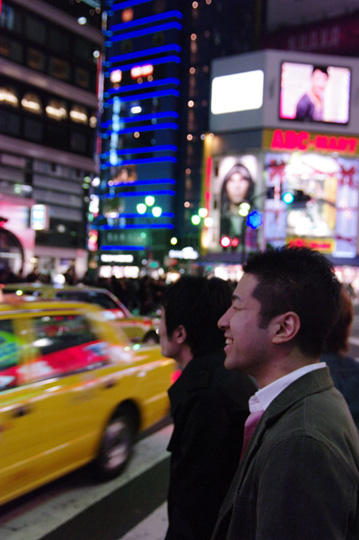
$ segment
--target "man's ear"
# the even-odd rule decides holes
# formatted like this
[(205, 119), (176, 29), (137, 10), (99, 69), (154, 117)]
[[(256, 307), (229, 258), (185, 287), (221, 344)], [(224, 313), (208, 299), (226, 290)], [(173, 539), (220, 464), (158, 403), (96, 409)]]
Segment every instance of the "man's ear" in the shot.
[(179, 325), (175, 330), (173, 334), (173, 336), (178, 344), (182, 344), (186, 342), (187, 338), (187, 333), (185, 328), (183, 325)]
[(286, 343), (294, 339), (298, 332), (300, 328), (300, 320), (298, 315), (294, 312), (288, 312), (274, 317), (270, 324), (271, 324), (272, 328), (272, 342), (277, 344)]

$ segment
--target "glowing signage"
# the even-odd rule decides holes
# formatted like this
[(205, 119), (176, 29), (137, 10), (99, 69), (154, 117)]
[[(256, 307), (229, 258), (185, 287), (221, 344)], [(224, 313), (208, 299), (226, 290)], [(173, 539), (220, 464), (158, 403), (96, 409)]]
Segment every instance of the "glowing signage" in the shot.
[(169, 250), (169, 257), (172, 258), (182, 259), (189, 260), (194, 260), (198, 258), (199, 257), (199, 253), (190, 246), (189, 246), (187, 247), (186, 247), (181, 250)]
[(112, 263), (131, 263), (135, 260), (134, 259), (133, 255), (129, 254), (118, 254), (114, 255), (106, 254), (101, 254), (101, 262)]
[(330, 238), (315, 239), (313, 238), (304, 238), (288, 237), (287, 242), (290, 246), (295, 247), (307, 247), (319, 251), (323, 253), (330, 254), (333, 252), (335, 245), (335, 240)]
[[(269, 148), (273, 150), (293, 150), (312, 151), (335, 152), (345, 154), (354, 154), (358, 151), (359, 145), (359, 137), (336, 136), (336, 135), (317, 134), (307, 131), (300, 131), (276, 129), (277, 130), (265, 132), (265, 142), (269, 142)], [(269, 141), (267, 138), (269, 135)]]
[(146, 77), (153, 74), (153, 65), (149, 64), (146, 65), (138, 66), (133, 67), (130, 72), (131, 76), (131, 78)]
[(31, 207), (30, 220), (30, 227), (35, 230), (44, 230), (49, 228), (49, 210), (48, 206), (41, 204), (36, 204)]
[(250, 72), (236, 73), (215, 77), (212, 82), (211, 112), (215, 115), (219, 114), (258, 109), (263, 105), (263, 90), (264, 74), (262, 70), (255, 70)]

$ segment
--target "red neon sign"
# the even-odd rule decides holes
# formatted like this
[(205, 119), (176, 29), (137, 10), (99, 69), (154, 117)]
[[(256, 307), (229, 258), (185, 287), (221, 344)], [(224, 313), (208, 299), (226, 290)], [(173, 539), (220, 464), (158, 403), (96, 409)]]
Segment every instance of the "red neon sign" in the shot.
[(275, 150), (301, 150), (306, 151), (310, 150), (315, 151), (320, 151), (335, 152), (349, 154), (355, 154), (359, 145), (359, 139), (356, 137), (350, 137), (330, 135), (320, 134), (314, 134), (307, 131), (300, 131), (276, 129), (273, 132), (270, 145), (270, 149)]

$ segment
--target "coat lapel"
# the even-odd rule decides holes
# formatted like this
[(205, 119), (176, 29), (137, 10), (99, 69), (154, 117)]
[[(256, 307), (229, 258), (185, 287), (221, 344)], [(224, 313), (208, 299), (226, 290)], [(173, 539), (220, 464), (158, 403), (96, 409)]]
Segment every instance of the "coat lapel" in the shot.
[[(238, 492), (246, 475), (248, 467), (261, 444), (266, 430), (272, 425), (296, 402), (311, 394), (320, 392), (332, 387), (333, 383), (330, 377), (328, 367), (311, 372), (301, 377), (295, 381), (280, 394), (273, 401), (263, 415), (257, 427), (237, 470), (223, 503), (218, 518), (218, 525), (223, 520), (225, 520), (227, 515), (231, 512)], [(214, 534), (213, 538), (217, 538)]]

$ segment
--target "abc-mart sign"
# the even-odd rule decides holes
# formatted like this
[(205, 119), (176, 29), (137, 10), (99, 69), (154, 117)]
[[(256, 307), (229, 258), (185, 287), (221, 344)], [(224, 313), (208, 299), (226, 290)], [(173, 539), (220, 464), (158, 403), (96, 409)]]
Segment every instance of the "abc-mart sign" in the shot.
[(359, 137), (325, 134), (320, 134), (302, 130), (302, 131), (276, 129), (274, 130), (264, 130), (263, 135), (263, 147), (278, 151), (288, 150), (289, 151), (313, 151), (330, 153), (334, 152), (345, 155), (353, 155), (358, 153), (359, 145)]

